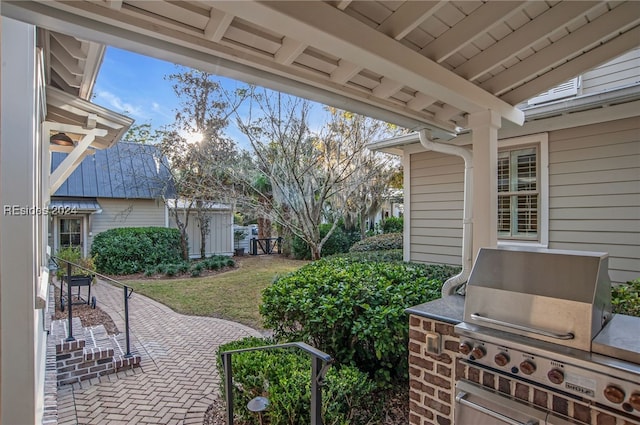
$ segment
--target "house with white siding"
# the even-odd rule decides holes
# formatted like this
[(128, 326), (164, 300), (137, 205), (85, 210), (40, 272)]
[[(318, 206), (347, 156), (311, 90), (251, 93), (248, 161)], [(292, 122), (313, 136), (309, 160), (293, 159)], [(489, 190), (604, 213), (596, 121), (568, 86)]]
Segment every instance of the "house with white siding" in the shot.
[[(498, 205), (496, 223), (498, 246), (514, 246), (604, 252), (609, 253), (610, 277), (614, 283), (622, 283), (640, 277), (640, 109), (636, 106), (640, 96), (640, 49), (634, 49), (607, 63), (543, 93), (520, 105), (525, 114), (524, 126), (505, 126), (498, 130), (497, 176), (495, 184)], [(369, 147), (402, 155), (405, 174), (405, 261), (462, 265), (465, 164), (464, 158), (454, 152), (443, 153), (423, 146), (417, 133), (393, 139), (375, 142)], [(461, 133), (451, 145), (467, 150), (472, 157), (471, 136)]]
[[(79, 246), (84, 256), (89, 254), (94, 237), (101, 232), (114, 228), (127, 227), (176, 227), (174, 215), (169, 210), (170, 201), (175, 197), (167, 162), (160, 155), (157, 146), (130, 142), (121, 142), (110, 148), (97, 151), (87, 156), (52, 195), (50, 204), (49, 245), (54, 251), (64, 246)], [(231, 231), (233, 216), (230, 206), (212, 203), (206, 208), (209, 221), (209, 230), (205, 244), (206, 254), (230, 255), (233, 250)], [(195, 212), (191, 211), (188, 222), (189, 252), (191, 257), (200, 257), (201, 236)], [(52, 170), (56, 169), (68, 155), (61, 153), (52, 153)], [(180, 210), (185, 207), (178, 204)]]

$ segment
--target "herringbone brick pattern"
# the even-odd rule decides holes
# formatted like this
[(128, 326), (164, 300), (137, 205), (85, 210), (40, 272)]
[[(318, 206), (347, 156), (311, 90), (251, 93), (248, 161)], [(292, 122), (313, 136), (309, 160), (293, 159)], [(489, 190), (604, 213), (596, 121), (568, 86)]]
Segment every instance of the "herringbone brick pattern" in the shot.
[[(130, 300), (129, 310), (132, 340), (142, 356), (141, 368), (124, 370), (117, 373), (61, 388), (58, 392), (58, 406), (59, 424), (94, 424), (98, 425), (147, 424), (189, 425), (202, 423), (204, 410), (218, 395), (220, 378), (216, 366), (215, 352), (221, 344), (247, 336), (261, 336), (257, 331), (240, 324), (219, 319), (177, 314), (167, 307), (139, 294), (134, 293)], [(124, 330), (123, 290), (99, 281), (92, 290), (101, 308), (110, 314), (120, 330)]]

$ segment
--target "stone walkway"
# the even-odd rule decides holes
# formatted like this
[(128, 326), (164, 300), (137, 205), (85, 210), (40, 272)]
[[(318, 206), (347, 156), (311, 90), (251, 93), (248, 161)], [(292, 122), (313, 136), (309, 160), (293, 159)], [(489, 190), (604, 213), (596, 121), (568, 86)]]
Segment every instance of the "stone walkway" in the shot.
[[(260, 332), (240, 324), (220, 319), (180, 315), (161, 304), (134, 292), (129, 303), (129, 310), (132, 342), (142, 357), (141, 367), (59, 388), (58, 393), (58, 424), (94, 424), (99, 425), (136, 424), (160, 424), (175, 425), (202, 424), (204, 412), (218, 395), (220, 378), (216, 366), (216, 350), (222, 344), (248, 336), (260, 336)], [(99, 281), (91, 290), (97, 299), (98, 306), (110, 314), (122, 333), (124, 329), (123, 289)]]

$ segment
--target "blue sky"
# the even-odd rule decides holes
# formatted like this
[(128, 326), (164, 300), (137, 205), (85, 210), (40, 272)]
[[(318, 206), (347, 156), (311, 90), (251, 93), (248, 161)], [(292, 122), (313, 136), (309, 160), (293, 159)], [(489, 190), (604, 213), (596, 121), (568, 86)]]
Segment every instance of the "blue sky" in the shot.
[[(180, 71), (180, 67), (175, 64), (108, 46), (94, 88), (92, 102), (112, 110), (129, 116), (135, 119), (135, 125), (148, 123), (154, 128), (161, 128), (173, 122), (179, 101), (171, 86), (171, 82), (163, 77)], [(226, 132), (242, 147), (248, 150), (249, 144), (245, 136), (234, 126), (230, 126)], [(223, 77), (218, 78), (225, 87), (232, 89), (242, 83)]]

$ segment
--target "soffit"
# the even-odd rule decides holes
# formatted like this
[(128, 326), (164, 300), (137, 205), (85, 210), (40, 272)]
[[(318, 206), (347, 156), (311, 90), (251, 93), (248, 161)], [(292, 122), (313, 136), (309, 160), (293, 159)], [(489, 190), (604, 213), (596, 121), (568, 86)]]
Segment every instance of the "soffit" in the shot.
[(91, 1), (4, 2), (2, 13), (57, 31), (64, 30), (77, 37), (106, 43), (284, 91), (387, 120), (412, 129), (433, 128), (439, 138), (450, 138), (467, 125), (468, 114), (492, 108), (508, 121), (522, 123), (524, 114), (514, 106), (529, 98), (638, 46), (640, 38), (640, 7), (637, 2), (575, 1), (370, 1), (258, 2), (99, 0)]

